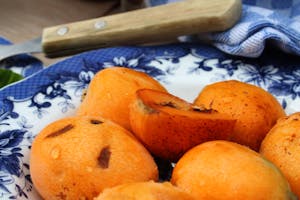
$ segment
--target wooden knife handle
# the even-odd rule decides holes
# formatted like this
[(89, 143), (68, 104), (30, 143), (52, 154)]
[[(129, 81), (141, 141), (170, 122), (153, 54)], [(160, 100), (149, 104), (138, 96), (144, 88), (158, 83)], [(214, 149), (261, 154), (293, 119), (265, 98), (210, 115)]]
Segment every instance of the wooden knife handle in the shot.
[(97, 48), (120, 45), (130, 45), (161, 41), (179, 36), (199, 33), (203, 32), (222, 31), (229, 28), (235, 24), (241, 15), (241, 0), (186, 0), (179, 2), (166, 4), (159, 6), (136, 10), (119, 14), (66, 24), (53, 27), (45, 28), (43, 32), (42, 42), (43, 50), (47, 56), (52, 57), (71, 54)]

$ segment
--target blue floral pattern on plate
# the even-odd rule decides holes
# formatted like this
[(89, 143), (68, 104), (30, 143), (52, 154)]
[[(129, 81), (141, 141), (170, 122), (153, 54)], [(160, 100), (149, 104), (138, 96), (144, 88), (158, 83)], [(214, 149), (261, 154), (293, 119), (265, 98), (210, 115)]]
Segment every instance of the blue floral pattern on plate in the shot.
[(29, 158), (31, 143), (38, 132), (49, 123), (61, 118), (75, 114), (76, 109), (80, 103), (82, 91), (86, 88), (93, 77), (98, 71), (108, 67), (117, 66), (123, 66), (147, 73), (158, 80), (172, 93), (189, 101), (193, 100), (204, 86), (210, 83), (223, 80), (235, 79), (259, 86), (273, 93), (289, 114), (295, 112), (300, 105), (300, 58), (267, 49), (259, 59), (253, 59), (229, 56), (212, 47), (195, 44), (176, 44), (172, 45), (145, 47), (127, 47), (111, 48), (87, 52), (62, 61), (42, 70), (22, 81), (4, 88), (0, 92), (0, 199), (40, 199), (31, 180), (29, 170)]

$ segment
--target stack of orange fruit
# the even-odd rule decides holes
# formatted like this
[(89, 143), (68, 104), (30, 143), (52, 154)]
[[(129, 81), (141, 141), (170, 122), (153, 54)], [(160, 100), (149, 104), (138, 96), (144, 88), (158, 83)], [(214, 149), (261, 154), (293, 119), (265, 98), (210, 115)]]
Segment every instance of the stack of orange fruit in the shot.
[[(33, 142), (30, 163), (32, 180), (37, 190), (44, 199), (63, 199), (132, 200), (163, 200), (180, 199), (184, 200), (229, 199), (287, 199), (296, 199), (296, 195), (300, 196), (300, 169), (298, 164), (300, 160), (300, 113), (287, 117), (284, 110), (273, 95), (259, 87), (237, 81), (223, 81), (206, 86), (199, 94), (193, 104), (171, 94), (156, 80), (144, 73), (121, 67), (112, 67), (100, 71), (91, 82), (76, 116), (61, 119), (45, 127)], [(161, 183), (158, 180), (159, 169), (153, 158), (155, 157), (173, 162), (175, 166), (170, 178)]]

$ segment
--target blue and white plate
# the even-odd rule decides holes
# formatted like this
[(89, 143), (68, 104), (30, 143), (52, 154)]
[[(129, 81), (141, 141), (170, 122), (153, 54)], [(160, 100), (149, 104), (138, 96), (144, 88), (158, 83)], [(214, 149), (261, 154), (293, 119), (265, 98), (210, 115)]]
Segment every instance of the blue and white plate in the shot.
[(28, 199), (33, 200), (40, 199), (31, 181), (29, 170), (29, 158), (31, 143), (38, 132), (49, 123), (64, 117), (73, 115), (80, 102), (82, 92), (97, 71), (113, 66), (123, 66), (148, 73), (159, 81), (172, 93), (189, 101), (193, 100), (204, 86), (217, 81), (234, 79), (260, 86), (274, 94), (289, 114), (300, 110), (300, 58), (271, 50), (267, 50), (259, 59), (246, 59), (227, 55), (209, 46), (194, 44), (178, 44), (173, 45), (146, 47), (130, 47), (110, 48), (83, 53), (55, 64), (30, 76), (24, 80), (9, 86), (0, 90), (0, 199)]

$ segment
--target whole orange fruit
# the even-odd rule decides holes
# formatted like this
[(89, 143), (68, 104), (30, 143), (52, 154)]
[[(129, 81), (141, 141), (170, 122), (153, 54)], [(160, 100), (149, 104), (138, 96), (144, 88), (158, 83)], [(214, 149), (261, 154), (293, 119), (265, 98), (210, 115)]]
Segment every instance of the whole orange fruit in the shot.
[(297, 194), (298, 198), (300, 198), (300, 112), (294, 113), (289, 116), (285, 118), (278, 120), (277, 124), (272, 128), (263, 141), (260, 150), (261, 154), (271, 161), (277, 166), (279, 167), (289, 182), (291, 186), (293, 192)]
[(112, 188), (106, 189), (103, 193), (99, 195), (99, 197), (93, 200), (196, 200), (189, 194), (183, 191), (179, 188), (174, 186), (168, 182), (159, 183), (152, 181), (146, 182), (139, 182), (119, 185)]
[(247, 147), (228, 141), (211, 141), (198, 145), (190, 150), (179, 160), (174, 169), (171, 180), (173, 184), (193, 195), (196, 199), (223, 200), (233, 199), (238, 200), (243, 200), (247, 199), (254, 200), (285, 200), (296, 199), (291, 191), (288, 182), (278, 168), (259, 154)]
[(52, 200), (61, 199), (93, 199), (106, 188), (125, 183), (153, 180), (158, 180), (158, 172), (157, 167), (152, 157), (146, 149), (124, 128), (108, 120), (94, 117), (70, 117), (58, 120), (50, 124), (39, 133), (33, 142), (30, 157), (30, 173), (34, 185), (43, 198)]
[(218, 110), (218, 112), (228, 114), (237, 120), (234, 130), (230, 137), (230, 141), (236, 142), (240, 144), (248, 146), (254, 150), (259, 152), (260, 145), (265, 136), (279, 118), (285, 116), (285, 111), (273, 95), (261, 88), (247, 83), (240, 82), (240, 81), (231, 80), (229, 81), (223, 81), (207, 85), (200, 93), (194, 102), (195, 105), (202, 106), (213, 109)]

